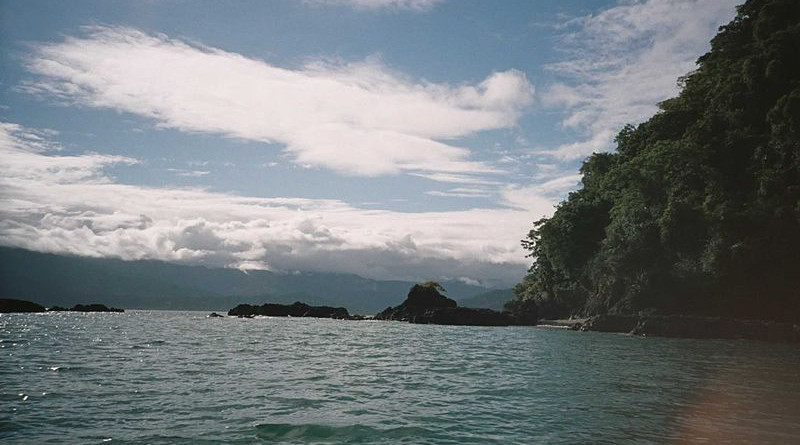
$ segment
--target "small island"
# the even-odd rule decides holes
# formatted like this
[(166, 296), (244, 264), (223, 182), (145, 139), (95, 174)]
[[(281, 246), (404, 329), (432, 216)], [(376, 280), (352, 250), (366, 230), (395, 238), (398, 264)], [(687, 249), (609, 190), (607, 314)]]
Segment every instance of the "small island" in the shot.
[(28, 313), (51, 312), (114, 312), (119, 313), (124, 312), (124, 309), (116, 308), (97, 303), (89, 304), (77, 304), (71, 308), (72, 309), (59, 306), (54, 306), (47, 308), (37, 303), (24, 300), (14, 299), (0, 299), (0, 313)]
[(269, 303), (259, 305), (241, 304), (228, 311), (228, 316), (236, 316), (246, 318), (257, 316), (292, 317), (308, 317), (319, 318), (348, 319), (352, 318), (346, 308), (341, 307), (319, 306), (313, 306), (300, 302), (296, 302), (289, 305)]
[(0, 313), (30, 313), (45, 312), (46, 310), (44, 307), (36, 303), (28, 301), (15, 299), (0, 299)]
[(375, 316), (376, 320), (387, 320), (406, 321), (417, 324), (435, 324), (450, 325), (483, 326), (536, 325), (537, 321), (537, 310), (532, 301), (514, 308), (517, 310), (500, 312), (489, 309), (481, 309), (458, 307), (457, 302), (441, 294), (444, 290), (442, 286), (435, 282), (427, 282), (414, 285), (410, 290), (406, 300), (398, 306), (388, 308)]

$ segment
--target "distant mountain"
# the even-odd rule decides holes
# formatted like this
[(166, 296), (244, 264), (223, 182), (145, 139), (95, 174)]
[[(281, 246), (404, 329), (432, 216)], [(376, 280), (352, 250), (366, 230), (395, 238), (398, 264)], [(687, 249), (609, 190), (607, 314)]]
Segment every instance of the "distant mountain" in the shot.
[[(46, 306), (56, 305), (70, 307), (75, 304), (97, 302), (116, 307), (147, 309), (226, 310), (240, 303), (290, 303), (298, 300), (309, 304), (343, 306), (353, 313), (374, 313), (402, 302), (413, 283), (405, 281), (377, 281), (350, 274), (308, 272), (285, 274), (266, 271), (248, 271), (180, 265), (158, 261), (130, 261), (45, 254), (14, 248), (0, 247), (0, 298), (20, 298), (33, 301)], [(464, 299), (486, 292), (486, 288), (465, 284), (459, 281), (442, 281), (444, 286), (455, 299)]]
[(501, 311), (503, 310), (503, 305), (514, 297), (513, 289), (509, 288), (510, 289), (496, 289), (463, 299), (458, 302), (459, 306), (463, 307), (480, 308), (486, 308)]

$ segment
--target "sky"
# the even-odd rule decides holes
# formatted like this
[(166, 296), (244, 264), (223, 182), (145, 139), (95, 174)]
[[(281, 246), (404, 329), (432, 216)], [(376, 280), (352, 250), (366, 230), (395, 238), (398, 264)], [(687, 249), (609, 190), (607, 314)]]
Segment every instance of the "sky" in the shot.
[(692, 70), (719, 27), (733, 19), (737, 2), (726, 0), (518, 0), (277, 0), (222, 2), (175, 0), (125, 1), (0, 1), (0, 245), (52, 253), (252, 269), (353, 273), (373, 279), (429, 280), (455, 279), (489, 287), (511, 286), (522, 278), (530, 262), (520, 244), (535, 220), (551, 215), (556, 204), (579, 186), (581, 161), (590, 153), (614, 150), (613, 137), (625, 124), (642, 122), (658, 110), (657, 103), (678, 93), (678, 78)]

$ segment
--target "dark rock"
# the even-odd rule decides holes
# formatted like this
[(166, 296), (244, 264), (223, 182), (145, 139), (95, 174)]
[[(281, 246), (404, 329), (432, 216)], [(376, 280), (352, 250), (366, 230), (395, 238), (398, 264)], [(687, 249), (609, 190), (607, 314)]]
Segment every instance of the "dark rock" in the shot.
[(56, 312), (69, 311), (69, 309), (64, 307), (58, 306), (54, 306), (47, 309), (51, 312)]
[(513, 324), (530, 326), (537, 325), (538, 321), (538, 307), (535, 301), (531, 299), (527, 300), (513, 300), (508, 302), (505, 307), (510, 317), (512, 318)]
[(209, 317), (207, 318), (220, 318), (224, 317), (224, 316), (215, 312), (213, 312), (207, 316)]
[(75, 305), (70, 311), (79, 312), (124, 312), (124, 309), (115, 308), (106, 306), (102, 304), (95, 303), (86, 305), (80, 304)]
[(457, 308), (457, 302), (440, 294), (437, 289), (431, 286), (424, 286), (417, 284), (411, 288), (405, 301), (396, 307), (389, 307), (375, 316), (375, 319), (384, 320), (411, 321), (412, 318), (424, 314), (427, 310), (446, 308)]
[(10, 299), (0, 299), (0, 313), (26, 313), (45, 312), (45, 308), (39, 304), (24, 300)]
[(506, 312), (500, 312), (489, 309), (465, 308), (461, 308), (457, 307), (453, 308), (441, 308), (427, 309), (422, 313), (412, 316), (409, 321), (416, 324), (468, 325), (469, 326), (507, 326), (514, 323), (512, 317)]
[[(500, 312), (489, 309), (459, 308), (456, 301), (441, 295), (435, 287), (431, 286), (414, 285), (410, 290), (407, 299), (401, 304), (395, 307), (390, 307), (375, 316), (379, 320), (387, 320), (406, 321), (418, 324), (468, 325), (475, 326), (505, 326), (513, 324), (522, 324), (511, 312)], [(529, 320), (524, 316), (520, 315), (519, 320)], [(535, 324), (535, 314), (533, 320), (531, 324)]]
[(622, 333), (629, 333), (635, 328), (639, 321), (639, 317), (634, 315), (633, 316), (625, 315), (612, 315), (604, 314), (591, 317), (579, 327), (581, 331), (613, 332)]
[(800, 326), (795, 324), (770, 321), (731, 319), (727, 318), (680, 315), (599, 315), (589, 318), (579, 329), (583, 331), (616, 332), (645, 336), (654, 336), (680, 338), (714, 339), (749, 339), (776, 342), (800, 342)]
[(412, 308), (421, 308), (425, 309), (436, 308), (457, 308), (456, 301), (440, 294), (438, 290), (432, 286), (424, 286), (417, 284), (410, 289), (406, 299), (401, 306)]
[(246, 317), (258, 315), (267, 316), (313, 317), (318, 318), (351, 319), (347, 309), (341, 307), (317, 306), (310, 306), (301, 302), (296, 302), (290, 305), (276, 304), (266, 303), (260, 306), (245, 304), (241, 304), (228, 311), (228, 315), (242, 317)]

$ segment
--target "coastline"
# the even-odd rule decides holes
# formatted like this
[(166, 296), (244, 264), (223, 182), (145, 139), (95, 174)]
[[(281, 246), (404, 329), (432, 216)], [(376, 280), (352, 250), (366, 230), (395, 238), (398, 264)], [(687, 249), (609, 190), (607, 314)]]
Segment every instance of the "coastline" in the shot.
[[(743, 339), (782, 343), (800, 343), (800, 325), (792, 323), (763, 320), (754, 320), (686, 315), (598, 315), (582, 320), (545, 320), (550, 327), (564, 327), (584, 332), (591, 331), (595, 332), (622, 333), (646, 337), (651, 336), (675, 338), (714, 339)], [(572, 321), (571, 325), (565, 324)]]

